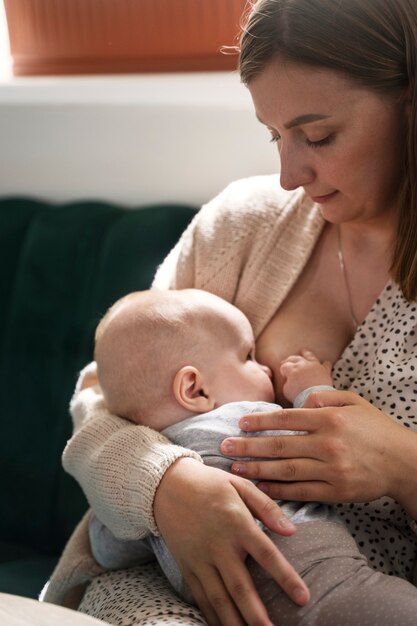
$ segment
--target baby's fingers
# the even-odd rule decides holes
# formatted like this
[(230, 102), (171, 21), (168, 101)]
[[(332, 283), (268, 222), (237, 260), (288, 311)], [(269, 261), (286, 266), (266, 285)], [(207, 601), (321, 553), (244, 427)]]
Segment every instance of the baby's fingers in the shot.
[(306, 349), (304, 349), (300, 351), (301, 356), (305, 358), (306, 360), (314, 362), (319, 362), (319, 360), (315, 354), (310, 350)]
[(292, 373), (295, 369), (297, 364), (295, 362), (291, 361), (285, 361), (280, 365), (279, 370), (281, 376), (286, 377)]

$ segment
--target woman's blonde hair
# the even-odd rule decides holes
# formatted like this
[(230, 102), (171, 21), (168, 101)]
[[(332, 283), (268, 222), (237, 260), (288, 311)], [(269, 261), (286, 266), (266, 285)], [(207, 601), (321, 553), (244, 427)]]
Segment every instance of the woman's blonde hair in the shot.
[(398, 226), (391, 271), (407, 300), (415, 300), (417, 296), (417, 150), (417, 0), (259, 0), (250, 7), (240, 42), (240, 71), (242, 82), (248, 84), (274, 59), (329, 69), (343, 73), (361, 85), (380, 94), (406, 95), (409, 106), (406, 144), (404, 150), (404, 178), (398, 183), (401, 192)]

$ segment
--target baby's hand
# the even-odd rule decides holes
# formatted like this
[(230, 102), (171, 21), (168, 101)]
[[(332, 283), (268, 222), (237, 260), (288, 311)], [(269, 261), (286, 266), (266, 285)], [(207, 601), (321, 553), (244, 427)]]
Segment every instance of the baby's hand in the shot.
[(327, 361), (321, 363), (312, 351), (306, 350), (302, 350), (300, 355), (291, 355), (280, 364), (280, 374), (284, 379), (283, 392), (286, 399), (293, 403), (297, 395), (302, 391), (310, 387), (318, 385), (333, 385), (331, 374), (331, 363)]

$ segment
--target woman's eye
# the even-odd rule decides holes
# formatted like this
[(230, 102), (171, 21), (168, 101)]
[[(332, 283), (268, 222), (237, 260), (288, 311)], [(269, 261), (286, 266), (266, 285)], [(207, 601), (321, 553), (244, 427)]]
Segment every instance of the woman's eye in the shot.
[[(314, 148), (318, 148), (323, 147), (328, 145), (332, 142), (333, 138), (332, 133), (322, 139), (314, 141), (305, 138), (305, 142), (308, 147)], [(270, 142), (275, 144), (280, 143), (281, 137), (278, 133), (270, 138)]]
[(317, 148), (325, 146), (330, 144), (333, 139), (333, 135), (329, 135), (320, 140), (314, 141), (312, 141), (307, 138), (305, 140), (308, 147)]

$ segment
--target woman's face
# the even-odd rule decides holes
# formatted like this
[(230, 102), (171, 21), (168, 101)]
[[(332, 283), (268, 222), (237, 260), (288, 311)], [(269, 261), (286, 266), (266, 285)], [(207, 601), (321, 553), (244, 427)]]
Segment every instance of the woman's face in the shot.
[(328, 70), (319, 70), (300, 65), (272, 62), (249, 86), (258, 118), (269, 129), (273, 141), (277, 142), (281, 163), (281, 186), (289, 191), (301, 186), (309, 196), (320, 205), (325, 219), (333, 223), (372, 221), (394, 210), (403, 173), (405, 143), (406, 109), (405, 99), (393, 98), (377, 94), (357, 85), (339, 73)]

